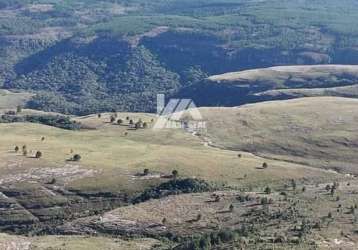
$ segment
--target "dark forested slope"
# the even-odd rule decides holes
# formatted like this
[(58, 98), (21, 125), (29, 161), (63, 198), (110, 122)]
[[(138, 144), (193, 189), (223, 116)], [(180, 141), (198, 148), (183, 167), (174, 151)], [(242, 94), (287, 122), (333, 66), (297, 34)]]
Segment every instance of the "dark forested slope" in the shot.
[[(155, 96), (158, 92), (173, 95), (211, 75), (240, 70), (280, 65), (311, 64), (358, 64), (358, 28), (356, 14), (358, 10), (358, 3), (353, 0), (280, 1), (276, 0), (173, 0), (167, 1), (129, 0), (104, 0), (100, 1), (88, 0), (71, 1), (29, 0), (0, 0), (0, 86), (9, 89), (22, 89), (33, 91), (37, 94), (28, 104), (32, 108), (81, 114), (107, 110), (154, 111)], [(215, 100), (207, 99), (206, 103), (215, 104)]]

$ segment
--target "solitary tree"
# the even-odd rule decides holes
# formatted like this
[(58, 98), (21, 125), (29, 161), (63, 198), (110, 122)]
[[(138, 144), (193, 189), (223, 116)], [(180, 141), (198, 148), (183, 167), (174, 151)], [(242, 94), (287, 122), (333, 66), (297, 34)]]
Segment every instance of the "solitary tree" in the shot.
[(267, 197), (262, 197), (260, 200), (260, 204), (262, 205), (266, 205), (270, 202), (269, 201)]
[(215, 195), (215, 202), (220, 202), (221, 199), (219, 195)]
[(146, 168), (147, 169), (144, 169), (143, 173), (146, 177), (148, 175), (150, 171), (148, 171), (150, 170)]
[(97, 117), (100, 118), (102, 117), (102, 114), (100, 113), (98, 113)]
[(42, 152), (41, 151), (37, 151), (35, 155), (35, 158), (40, 159), (42, 156)]
[(233, 212), (234, 208), (234, 205), (232, 203), (229, 208), (229, 211), (232, 212)]
[(296, 191), (296, 186), (297, 186), (296, 182), (293, 178), (291, 181), (291, 185), (294, 191), (295, 189)]
[(27, 156), (27, 152), (28, 154), (27, 150), (27, 146), (25, 145), (23, 145), (22, 150), (23, 155), (26, 156)]
[(177, 178), (179, 173), (178, 172), (177, 170), (173, 170), (172, 173), (173, 178), (176, 179)]
[(14, 149), (17, 154), (19, 150), (19, 149), (18, 145), (17, 147), (16, 145)]
[(142, 128), (142, 123), (140, 122), (136, 122), (135, 125), (135, 129), (139, 129)]
[(271, 188), (270, 187), (266, 187), (264, 191), (266, 194), (271, 194)]
[(45, 137), (43, 137), (42, 136), (41, 141), (45, 141)]
[(114, 123), (116, 119), (115, 116), (112, 115), (110, 118), (110, 122), (113, 123)]
[(335, 190), (336, 190), (335, 186), (332, 186), (332, 187), (330, 191), (331, 196), (333, 196), (335, 194)]
[(77, 154), (75, 154), (72, 159), (72, 160), (77, 162), (81, 160), (81, 155)]
[(331, 212), (329, 212), (327, 217), (329, 218), (333, 218), (333, 216)]
[(202, 218), (202, 214), (198, 214), (196, 220), (196, 221), (200, 221)]
[(148, 126), (147, 122), (145, 122), (144, 121), (143, 126), (144, 129), (148, 128)]
[(262, 166), (263, 170), (264, 169), (268, 168), (268, 165), (265, 161)]
[(120, 118), (117, 122), (118, 125), (122, 125), (123, 124), (123, 120), (121, 119)]

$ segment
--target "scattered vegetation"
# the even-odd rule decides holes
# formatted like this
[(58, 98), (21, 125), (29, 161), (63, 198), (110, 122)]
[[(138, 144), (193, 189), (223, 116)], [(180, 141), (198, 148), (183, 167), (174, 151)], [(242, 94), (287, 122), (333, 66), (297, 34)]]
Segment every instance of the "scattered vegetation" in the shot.
[(35, 158), (40, 159), (42, 156), (42, 152), (41, 151), (37, 151), (35, 155)]
[(77, 154), (76, 154), (72, 157), (72, 161), (78, 162), (79, 161), (82, 159), (81, 155)]
[(134, 199), (134, 203), (142, 202), (146, 201), (150, 199), (158, 199), (169, 195), (185, 193), (190, 193), (205, 192), (213, 190), (213, 187), (206, 182), (202, 180), (192, 179), (175, 179), (164, 183), (152, 189), (147, 190)]
[(2, 115), (0, 118), (0, 123), (9, 123), (22, 122), (26, 122), (37, 123), (46, 125), (60, 128), (70, 130), (78, 130), (82, 128), (81, 124), (71, 120), (69, 117), (65, 116), (43, 115), (27, 115), (23, 116), (11, 115)]

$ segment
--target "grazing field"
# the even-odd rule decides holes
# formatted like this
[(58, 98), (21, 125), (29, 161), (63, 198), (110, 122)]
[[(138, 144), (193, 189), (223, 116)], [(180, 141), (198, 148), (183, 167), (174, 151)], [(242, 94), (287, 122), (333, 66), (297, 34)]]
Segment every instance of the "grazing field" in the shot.
[[(354, 210), (358, 203), (356, 195), (357, 179), (344, 173), (356, 174), (355, 164), (357, 152), (355, 123), (358, 119), (356, 111), (358, 100), (345, 98), (322, 97), (260, 103), (233, 108), (199, 108), (207, 127), (207, 131), (195, 132), (182, 129), (153, 129), (157, 116), (144, 113), (106, 113), (70, 118), (84, 126), (79, 130), (67, 130), (34, 123), (0, 123), (0, 207), (12, 207), (0, 211), (1, 229), (17, 233), (32, 233), (34, 237), (0, 235), (0, 247), (15, 241), (23, 249), (47, 249), (51, 247), (61, 249), (167, 249), (174, 246), (178, 249), (193, 249), (184, 246), (204, 242), (220, 242), (228, 248), (243, 246), (250, 250), (262, 245), (266, 247), (274, 242), (277, 249), (310, 249), (313, 245), (318, 249), (341, 247), (354, 249), (356, 245), (356, 218)], [(194, 186), (189, 186), (185, 193), (176, 178), (202, 179), (215, 190), (196, 193)], [(174, 185), (173, 189), (156, 189), (170, 182)], [(140, 121), (146, 125), (136, 129), (132, 126)], [(23, 110), (20, 114), (33, 114), (32, 110)], [(35, 157), (38, 150), (42, 153), (41, 157)], [(178, 176), (174, 177), (173, 170), (178, 170)], [(25, 144), (27, 155), (22, 154)], [(75, 160), (76, 153), (81, 157)]]
[[(123, 125), (109, 124), (110, 114), (103, 114), (101, 118), (94, 116), (78, 118), (82, 123), (97, 129), (74, 131), (64, 130), (37, 124), (22, 123), (0, 124), (0, 156), (2, 160), (0, 164), (0, 170), (3, 176), (16, 178), (16, 174), (27, 173), (33, 168), (62, 168), (66, 166), (71, 166), (76, 170), (78, 166), (86, 169), (95, 170), (95, 175), (90, 178), (79, 179), (66, 184), (79, 188), (85, 188), (97, 190), (118, 190), (136, 191), (141, 190), (147, 186), (161, 182), (160, 178), (143, 178), (134, 176), (147, 168), (152, 172), (165, 175), (176, 169), (181, 176), (196, 177), (217, 183), (235, 186), (252, 185), (262, 185), (266, 182), (272, 182), (286, 180), (290, 178), (309, 178), (314, 177), (320, 179), (331, 178), (333, 174), (301, 165), (261, 158), (248, 153), (241, 152), (241, 157), (238, 157), (239, 152), (208, 147), (200, 138), (182, 130), (173, 129), (159, 130), (146, 129), (134, 130), (128, 129), (126, 117), (129, 116), (133, 119), (141, 119), (151, 124), (152, 115), (127, 114), (117, 114), (125, 120)], [(29, 152), (27, 157), (22, 156), (21, 152), (15, 154), (14, 149), (17, 144), (20, 148), (25, 144)], [(82, 158), (80, 162), (66, 161), (75, 154), (80, 154)], [(43, 155), (40, 160), (33, 158), (36, 151), (41, 151)], [(271, 166), (265, 170), (261, 170), (261, 166), (265, 161)]]
[[(14, 232), (32, 232), (35, 237), (0, 235), (0, 247), (11, 244), (24, 249), (118, 249), (167, 249), (175, 245), (180, 250), (198, 240), (215, 242), (214, 237), (221, 237), (222, 245), (230, 248), (244, 245), (248, 250), (260, 246), (267, 246), (273, 242), (278, 249), (308, 249), (312, 246), (321, 249), (340, 247), (351, 249), (356, 248), (356, 218), (354, 210), (358, 203), (356, 195), (357, 179), (352, 174), (356, 175), (357, 131), (356, 127), (358, 100), (331, 96), (259, 103), (232, 108), (199, 108), (208, 130), (195, 133), (189, 129), (152, 129), (158, 117), (152, 114), (140, 113), (106, 113), (70, 118), (83, 126), (80, 130), (67, 130), (34, 123), (0, 123), (0, 160), (1, 207), (11, 206), (11, 210), (1, 210), (2, 229)], [(180, 178), (203, 179), (217, 191), (193, 194), (194, 189), (184, 194), (174, 188), (175, 195), (156, 196), (154, 190), (141, 196), (136, 196), (173, 180), (172, 170), (177, 170)], [(18, 115), (47, 115), (47, 113), (23, 109)], [(147, 125), (135, 130), (134, 125), (140, 121)], [(31, 230), (26, 228), (27, 223), (34, 225)], [(73, 160), (76, 154), (80, 155), (81, 159)], [(54, 236), (39, 236), (45, 232)], [(35, 158), (38, 151), (42, 153), (41, 157)], [(27, 155), (22, 154), (25, 144)]]
[(4, 90), (0, 89), (0, 110), (7, 109), (12, 109), (20, 105), (20, 106), (24, 106), (27, 101), (33, 96), (33, 94), (24, 92), (11, 92), (7, 90)]
[(358, 103), (356, 99), (330, 97), (318, 97), (314, 98), (305, 98), (286, 101), (274, 101), (242, 106), (237, 108), (204, 108), (200, 110), (209, 121), (207, 135), (214, 145), (227, 149), (248, 151), (266, 157), (305, 164), (313, 167), (334, 169), (340, 171), (357, 174), (358, 170), (356, 165), (358, 152), (356, 123), (358, 119)]

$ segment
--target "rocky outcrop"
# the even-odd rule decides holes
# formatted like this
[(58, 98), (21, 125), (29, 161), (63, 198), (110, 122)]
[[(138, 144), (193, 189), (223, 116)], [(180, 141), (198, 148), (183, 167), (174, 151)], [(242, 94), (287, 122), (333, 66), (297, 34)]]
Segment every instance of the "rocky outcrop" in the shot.
[(43, 231), (51, 232), (54, 225), (62, 224), (63, 222), (86, 216), (90, 216), (96, 214), (127, 204), (127, 198), (125, 194), (105, 193), (81, 192), (74, 190), (67, 190), (62, 187), (54, 185), (35, 183), (23, 183), (2, 186), (0, 189), (0, 230), (21, 233), (33, 232), (36, 233)]

